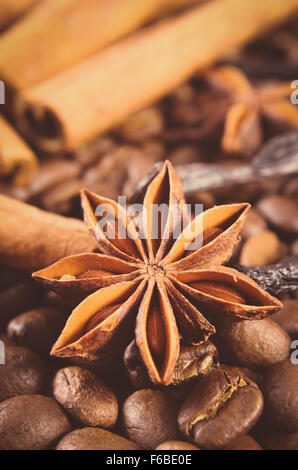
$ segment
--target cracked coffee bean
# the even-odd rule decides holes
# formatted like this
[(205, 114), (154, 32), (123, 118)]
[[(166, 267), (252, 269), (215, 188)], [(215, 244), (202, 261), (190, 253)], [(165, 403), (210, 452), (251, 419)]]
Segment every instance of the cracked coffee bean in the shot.
[(128, 437), (145, 449), (155, 449), (161, 443), (170, 440), (176, 440), (179, 436), (179, 431), (177, 427), (177, 418), (179, 406), (179, 402), (161, 391), (146, 389), (134, 393), (127, 398), (123, 406), (123, 426)]
[(298, 396), (297, 392), (298, 388), (298, 366), (290, 362), (290, 360), (286, 360), (273, 366), (266, 371), (263, 378), (262, 390), (264, 395), (265, 409), (265, 415), (270, 423), (283, 430), (289, 432), (298, 432)]
[(39, 450), (48, 448), (58, 439), (71, 430), (70, 425), (66, 416), (54, 399), (40, 395), (23, 395), (16, 397), (10, 398), (0, 403), (0, 449), (5, 450)]
[(111, 428), (115, 425), (118, 415), (118, 404), (117, 399), (113, 392), (94, 374), (85, 369), (78, 367), (67, 367), (58, 371), (53, 381), (53, 393), (56, 399), (70, 415), (82, 423), (88, 426), (98, 426), (106, 428)]
[(6, 346), (5, 351), (5, 364), (0, 366), (0, 402), (14, 396), (28, 394), (37, 394), (42, 392), (45, 386), (46, 370), (43, 364), (37, 355), (28, 349), (12, 346)]
[(206, 449), (220, 449), (226, 447), (229, 443), (239, 436), (249, 431), (257, 421), (261, 414), (263, 409), (263, 399), (262, 394), (256, 384), (234, 369), (225, 367), (220, 370), (216, 370), (204, 378), (199, 380), (193, 392), (184, 403), (179, 411), (178, 422), (180, 430), (188, 440), (193, 441), (199, 448)]
[[(198, 345), (182, 345), (180, 350), (179, 357), (175, 366), (173, 383), (175, 388), (180, 385), (190, 382), (197, 377), (207, 375), (208, 373), (213, 367), (218, 365), (218, 353), (214, 344), (208, 340)], [(141, 359), (140, 353), (135, 341), (132, 341), (125, 350), (124, 357), (124, 363), (129, 375), (130, 381), (134, 387), (140, 389), (150, 387), (150, 380), (146, 369)]]
[(140, 450), (140, 446), (129, 440), (103, 429), (86, 427), (86, 428), (75, 430), (63, 437), (56, 447), (56, 450), (131, 450)]

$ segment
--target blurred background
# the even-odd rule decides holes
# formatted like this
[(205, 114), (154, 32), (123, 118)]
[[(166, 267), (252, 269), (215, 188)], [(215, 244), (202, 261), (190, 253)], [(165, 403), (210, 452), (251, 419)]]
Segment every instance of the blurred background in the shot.
[[(298, 130), (298, 106), (294, 103), (295, 89), (294, 80), (298, 79), (298, 32), (297, 1), (240, 2), (233, 0), (149, 0), (84, 0), (0, 0), (0, 77), (5, 86), (5, 105), (0, 105), (0, 193), (63, 215), (81, 217), (79, 190), (84, 187), (113, 199), (120, 194), (133, 197), (139, 183), (155, 164), (167, 158), (182, 172), (185, 188), (189, 201), (203, 203), (205, 208), (224, 202), (245, 201), (256, 203), (268, 194), (280, 195), (297, 205), (298, 192), (297, 165), (292, 165), (291, 175), (280, 176), (278, 171), (269, 179), (240, 178), (236, 168), (253, 168), (254, 158), (269, 140)], [(211, 181), (200, 183), (200, 171), (207, 168), (221, 176), (220, 168), (233, 172), (233, 180)], [(190, 187), (188, 178), (194, 174)]]

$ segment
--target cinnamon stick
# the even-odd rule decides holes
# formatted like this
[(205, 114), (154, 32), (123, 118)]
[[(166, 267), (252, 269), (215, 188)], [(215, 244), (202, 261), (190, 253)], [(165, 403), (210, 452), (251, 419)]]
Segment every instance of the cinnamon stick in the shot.
[(49, 265), (65, 256), (85, 252), (90, 252), (96, 250), (96, 245), (89, 233), (83, 222), (75, 219), (68, 218), (51, 213), (43, 211), (37, 208), (8, 197), (0, 195), (0, 265), (12, 267), (31, 272), (40, 269)]
[(15, 185), (20, 186), (26, 185), (31, 180), (35, 173), (38, 165), (38, 161), (35, 155), (25, 142), (15, 131), (5, 119), (0, 114), (0, 177), (11, 177)]
[(121, 41), (75, 66), (23, 92), (16, 101), (15, 112), (19, 126), (38, 147), (46, 151), (72, 150), (84, 142), (111, 128), (120, 122), (128, 115), (151, 103), (168, 93), (193, 74), (197, 69), (208, 65), (231, 49), (244, 43), (272, 26), (284, 20), (298, 8), (298, 0), (251, 0), (247, 3), (236, 0), (214, 0), (204, 5), (194, 8), (178, 17), (152, 26)]
[(39, 0), (1, 0), (0, 5), (0, 30), (6, 27), (16, 19), (23, 13), (32, 5)]
[(134, 30), (164, 11), (173, 11), (202, 0), (81, 0), (44, 0), (34, 7), (25, 18), (4, 35), (0, 42), (0, 77), (13, 88), (18, 90), (26, 88), (75, 63)]

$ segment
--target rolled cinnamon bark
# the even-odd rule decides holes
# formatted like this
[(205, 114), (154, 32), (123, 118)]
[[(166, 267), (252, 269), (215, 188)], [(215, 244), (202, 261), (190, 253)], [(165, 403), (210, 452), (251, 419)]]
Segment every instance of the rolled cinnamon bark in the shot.
[[(0, 43), (0, 77), (12, 87), (18, 90), (26, 88), (75, 63), (134, 30), (164, 11), (174, 11), (187, 5), (203, 1), (200, 0), (76, 0), (43, 0), (32, 9), (29, 14), (2, 37)], [(7, 0), (3, 3), (17, 3), (12, 0)]]
[(37, 208), (8, 197), (0, 195), (0, 264), (4, 266), (14, 267), (31, 272), (47, 266), (67, 255), (93, 251), (97, 248), (95, 242), (89, 233), (83, 222), (75, 219), (68, 218), (51, 213), (43, 211)]
[(15, 185), (19, 186), (26, 185), (33, 177), (38, 165), (38, 160), (33, 152), (26, 143), (16, 132), (4, 118), (0, 114), (0, 177), (11, 177)]
[(208, 65), (232, 48), (239, 46), (277, 23), (282, 21), (295, 11), (298, 6), (297, 0), (251, 0), (247, 3), (236, 0), (214, 0), (202, 6), (196, 7), (176, 18), (154, 25), (119, 42), (103, 51), (23, 92), (15, 102), (15, 112), (20, 128), (38, 147), (46, 151), (72, 150), (84, 142), (113, 127), (130, 114), (153, 102), (168, 93), (193, 74), (197, 69)]
[(0, 5), (0, 30), (7, 26), (20, 16), (23, 13), (32, 5), (39, 0), (1, 0)]

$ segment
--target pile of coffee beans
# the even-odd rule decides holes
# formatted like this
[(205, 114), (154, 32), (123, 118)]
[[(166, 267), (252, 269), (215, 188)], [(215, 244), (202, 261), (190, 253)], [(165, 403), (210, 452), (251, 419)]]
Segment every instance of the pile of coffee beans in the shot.
[[(60, 297), (45, 290), (31, 281), (29, 276), (19, 271), (0, 268), (0, 343), (5, 354), (0, 366), (0, 449), (60, 449), (136, 450), (140, 449), (175, 450), (224, 449), (237, 450), (298, 449), (298, 291), (280, 295), (284, 308), (269, 319), (236, 321), (226, 317), (218, 318), (215, 311), (212, 319), (217, 331), (204, 347), (181, 348), (180, 362), (191, 360), (185, 383), (162, 387), (154, 387), (147, 378), (142, 381), (134, 344), (130, 344), (118, 359), (109, 364), (78, 362), (50, 357), (49, 351), (60, 333), (71, 309)], [(251, 200), (253, 207), (243, 230), (243, 239), (233, 255), (232, 263), (263, 266), (271, 264), (297, 252), (298, 236), (298, 179), (293, 179), (259, 187)], [(212, 198), (219, 198), (215, 192)]]

